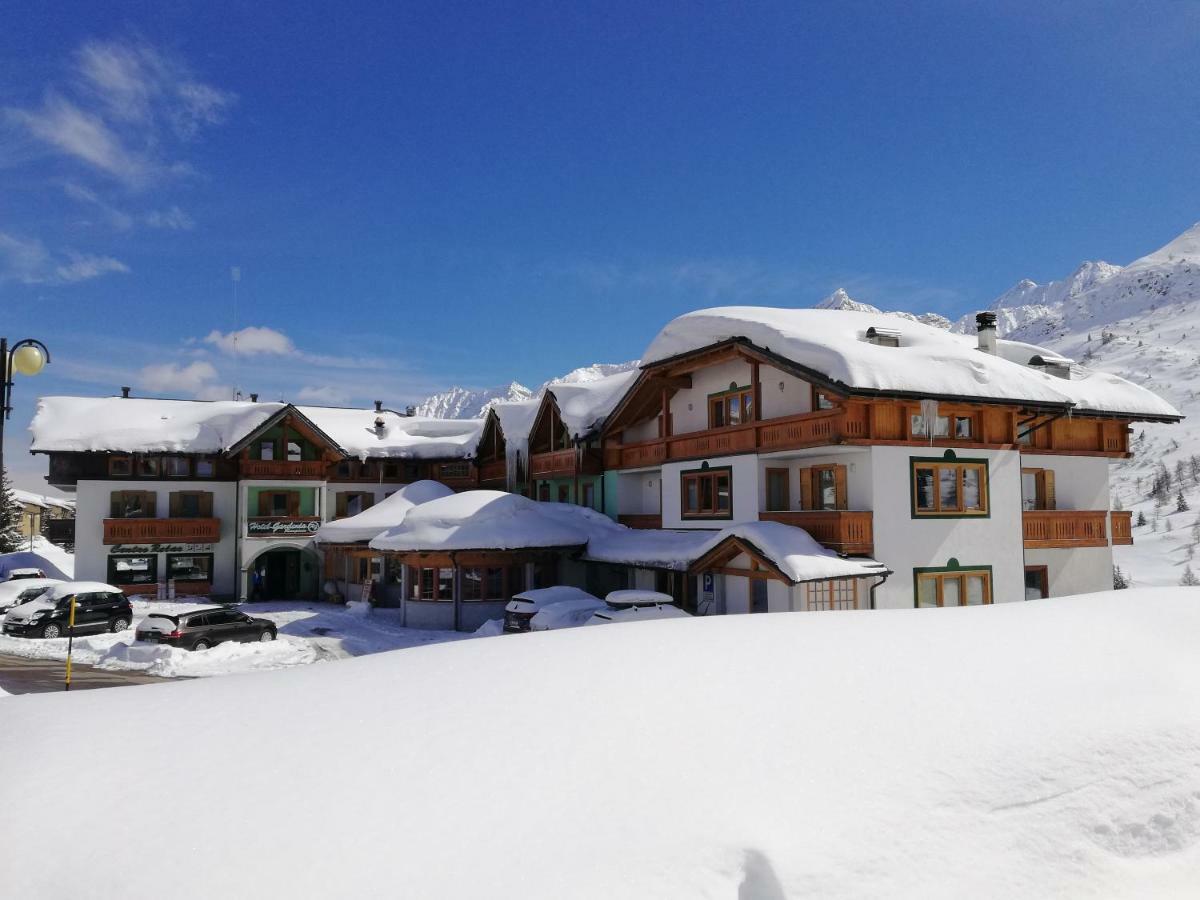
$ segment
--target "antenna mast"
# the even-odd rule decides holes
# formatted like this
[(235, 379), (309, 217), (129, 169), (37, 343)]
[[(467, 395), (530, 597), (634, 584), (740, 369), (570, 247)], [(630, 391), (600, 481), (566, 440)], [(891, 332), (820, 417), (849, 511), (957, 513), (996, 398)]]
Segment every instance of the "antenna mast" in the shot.
[(232, 338), (234, 343), (232, 348), (234, 372), (234, 389), (233, 400), (241, 400), (241, 393), (238, 387), (238, 349), (237, 345), (238, 335), (238, 287), (241, 275), (240, 266), (233, 266), (230, 270), (232, 285), (233, 311)]

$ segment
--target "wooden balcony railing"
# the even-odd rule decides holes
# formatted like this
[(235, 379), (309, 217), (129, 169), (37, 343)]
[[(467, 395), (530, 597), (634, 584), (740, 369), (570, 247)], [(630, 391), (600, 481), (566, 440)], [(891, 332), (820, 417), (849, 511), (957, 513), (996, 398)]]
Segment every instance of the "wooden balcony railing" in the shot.
[(1110, 511), (1112, 545), (1132, 545), (1134, 541), (1132, 533), (1132, 511)]
[(317, 516), (259, 517), (248, 517), (246, 532), (248, 537), (270, 538), (289, 537), (307, 537), (313, 535), (319, 530), (321, 523), (321, 518)]
[(662, 519), (661, 514), (618, 514), (618, 522), (630, 528), (639, 529), (661, 529), (662, 525)]
[(576, 450), (572, 448), (564, 450), (532, 454), (530, 458), (531, 462), (531, 472), (534, 477), (540, 477), (569, 476), (575, 474), (577, 457)]
[(1046, 510), (1023, 511), (1023, 529), (1024, 545), (1026, 549), (1049, 549), (1087, 547), (1102, 547), (1107, 545), (1108, 511)]
[(291, 461), (283, 460), (250, 460), (241, 460), (240, 473), (242, 478), (287, 479), (324, 479), (326, 472), (326, 463), (321, 460)]
[(505, 460), (498, 460), (481, 464), (479, 468), (479, 481), (484, 484), (507, 483), (507, 464)]
[(220, 541), (220, 518), (111, 518), (103, 520), (103, 541), (104, 545), (172, 542), (199, 543), (216, 543)]
[(759, 514), (760, 520), (778, 522), (804, 529), (819, 543), (839, 552), (857, 555), (869, 555), (873, 553), (873, 513), (869, 511), (831, 510), (805, 510), (801, 511), (764, 511)]
[(630, 468), (657, 465), (664, 462), (755, 451), (774, 451), (839, 443), (849, 439), (865, 438), (867, 434), (867, 418), (865, 408), (854, 407), (842, 410), (829, 410), (778, 419), (754, 422), (623, 445), (611, 444), (606, 448), (606, 465), (610, 468)]

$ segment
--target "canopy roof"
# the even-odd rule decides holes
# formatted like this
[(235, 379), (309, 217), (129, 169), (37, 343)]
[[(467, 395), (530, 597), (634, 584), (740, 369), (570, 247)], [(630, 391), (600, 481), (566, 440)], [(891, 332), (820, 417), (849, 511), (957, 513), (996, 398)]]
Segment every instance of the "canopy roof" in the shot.
[(453, 490), (438, 481), (423, 480), (406, 485), (373, 506), (354, 516), (324, 523), (314, 537), (317, 542), (329, 544), (348, 544), (369, 541), (390, 528), (398, 526), (412, 509), (423, 503), (453, 495)]

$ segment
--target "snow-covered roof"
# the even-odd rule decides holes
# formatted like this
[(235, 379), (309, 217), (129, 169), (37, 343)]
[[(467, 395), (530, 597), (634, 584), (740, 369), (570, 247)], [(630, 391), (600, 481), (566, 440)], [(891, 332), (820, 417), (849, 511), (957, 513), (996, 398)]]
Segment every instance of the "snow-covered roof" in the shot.
[(257, 403), (241, 401), (205, 401), (110, 397), (99, 398), (55, 396), (40, 398), (30, 429), (33, 433), (32, 451), (92, 451), (217, 453), (224, 451), (285, 406), (281, 403)]
[(622, 564), (645, 568), (656, 568), (684, 571), (702, 554), (715, 532), (702, 530), (682, 531), (651, 529), (632, 529), (619, 526), (612, 529), (594, 531), (588, 543), (584, 558), (592, 561)]
[(453, 490), (438, 481), (422, 480), (404, 486), (373, 506), (354, 516), (324, 523), (315, 535), (315, 540), (320, 543), (341, 544), (369, 541), (389, 529), (400, 525), (410, 510), (422, 503), (453, 495)]
[[(1155, 394), (1121, 378), (1076, 367), (1070, 380), (1057, 378), (1010, 357), (1003, 349), (996, 356), (979, 350), (975, 336), (955, 334), (923, 323), (852, 310), (770, 308), (766, 307), (719, 307), (692, 312), (674, 319), (661, 330), (643, 354), (644, 364), (651, 364), (735, 338), (744, 338), (757, 346), (814, 371), (852, 390), (890, 394), (914, 394), (1000, 401), (1005, 400), (1050, 405), (1076, 404), (1078, 410), (1152, 417), (1179, 417), (1178, 411)], [(899, 347), (879, 346), (864, 339), (868, 327), (882, 326), (900, 331)]]
[(736, 538), (752, 546), (794, 583), (818, 580), (878, 576), (889, 572), (883, 564), (868, 558), (845, 558), (818, 543), (803, 529), (771, 521), (756, 521), (734, 525), (723, 529), (711, 538), (697, 558), (702, 557), (726, 541)]
[[(376, 458), (423, 459), (470, 457), (475, 453), (484, 419), (443, 419), (401, 415), (388, 409), (378, 413), (374, 409), (298, 406), (297, 410), (319, 428), (348, 455), (362, 459)], [(383, 419), (383, 428), (375, 428), (376, 418)]]
[(573, 383), (560, 383), (548, 385), (547, 392), (554, 396), (561, 419), (574, 437), (583, 437), (600, 426), (623, 396), (638, 374), (638, 370), (629, 370), (589, 381)]
[(502, 431), (506, 441), (522, 441), (527, 439), (541, 403), (540, 398), (519, 401), (500, 401), (492, 404), (491, 409), (495, 411)]
[(488, 490), (473, 490), (434, 500), (411, 509), (400, 524), (373, 539), (369, 546), (375, 549), (401, 551), (446, 551), (472, 549), (510, 550), (515, 549), (581, 546), (588, 542), (588, 530), (547, 510), (555, 504), (542, 503), (514, 494)]

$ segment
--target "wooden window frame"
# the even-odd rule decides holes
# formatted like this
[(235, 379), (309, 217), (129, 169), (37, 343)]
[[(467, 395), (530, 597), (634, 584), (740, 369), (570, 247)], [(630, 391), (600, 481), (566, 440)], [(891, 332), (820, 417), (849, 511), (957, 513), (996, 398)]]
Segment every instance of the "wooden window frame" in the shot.
[[(202, 456), (193, 459), (193, 478), (212, 478), (216, 476), (216, 462), (212, 457)], [(200, 471), (200, 467), (206, 464), (208, 467), (208, 472), (204, 473)]]
[[(270, 488), (261, 490), (258, 495), (259, 517), (272, 518), (295, 518), (301, 515), (300, 510), (302, 495), (299, 489), (281, 489)], [(269, 504), (270, 510), (262, 513), (263, 503), (263, 498), (274, 495), (288, 495), (288, 511), (282, 515), (277, 515), (273, 510), (273, 504)]]
[[(984, 594), (983, 605), (990, 605), (994, 604), (993, 581), (993, 570), (991, 565), (960, 566), (955, 560), (951, 560), (951, 565), (944, 567), (921, 567), (913, 569), (913, 600), (914, 608), (934, 608), (932, 607), (920, 607), (920, 586), (922, 579), (934, 579), (936, 584), (936, 608), (944, 608), (944, 582), (953, 578), (959, 578), (959, 596), (964, 602), (966, 597), (966, 576), (982, 576), (984, 580)], [(967, 603), (963, 602), (958, 605), (964, 607)]]
[[(161, 467), (159, 457), (135, 454), (134, 459), (134, 469), (136, 477), (141, 478), (157, 479), (161, 477)], [(140, 468), (144, 465), (148, 469), (147, 473), (143, 473)]]
[(1048, 565), (1024, 565), (1024, 572), (1025, 576), (1032, 572), (1038, 573), (1042, 594), (1041, 599), (1045, 599), (1049, 597), (1049, 586)]
[[(989, 460), (983, 459), (959, 459), (951, 457), (909, 457), (910, 510), (912, 519), (990, 518)], [(917, 473), (919, 469), (934, 469), (934, 496), (935, 508), (930, 510), (918, 508)], [(948, 509), (942, 508), (940, 488), (941, 469), (956, 469), (958, 507)], [(980, 471), (979, 485), (981, 509), (964, 509), (964, 479), (963, 472), (968, 469)]]
[(1033, 511), (1057, 510), (1055, 474), (1053, 469), (1031, 467), (1021, 467), (1022, 483), (1022, 511), (1025, 511), (1024, 476), (1029, 473), (1035, 477), (1035, 493)]
[[(213, 491), (187, 490), (185, 491), (171, 491), (168, 496), (168, 512), (170, 518), (212, 518), (213, 500)], [(194, 516), (186, 516), (181, 512), (182, 500), (184, 496), (196, 496), (198, 500), (198, 513)]]
[[(170, 456), (163, 456), (160, 462), (160, 470), (161, 476), (165, 479), (186, 479), (191, 477), (192, 471), (191, 461), (188, 457)], [(178, 462), (183, 462), (183, 473), (178, 473), (167, 471), (168, 467)]]
[[(711, 393), (707, 395), (708, 425), (709, 429), (732, 427), (740, 426), (755, 421), (758, 412), (755, 402), (755, 391), (753, 385), (730, 388), (723, 391)], [(737, 423), (730, 422), (730, 399), (735, 397), (739, 398), (739, 419)], [(721, 408), (723, 421), (720, 425), (715, 423), (714, 410), (719, 404)], [(753, 413), (748, 419), (745, 414), (747, 400)]]
[[(980, 442), (982, 433), (981, 427), (982, 423), (981, 413), (976, 410), (956, 408), (951, 406), (939, 406), (938, 418), (947, 420), (946, 433), (941, 435), (935, 434), (933, 440), (938, 441), (968, 443)], [(930, 435), (917, 432), (913, 426), (913, 420), (921, 418), (920, 407), (909, 406), (905, 408), (905, 424), (907, 441), (929, 442)], [(965, 436), (958, 436), (958, 423), (961, 419), (969, 421), (969, 434)]]
[(364, 512), (375, 504), (374, 493), (370, 491), (354, 490), (352, 491), (339, 491), (335, 493), (334, 498), (335, 509), (334, 514), (334, 520), (345, 518), (359, 513), (351, 514), (348, 509), (351, 500), (356, 497), (362, 498), (362, 505), (358, 513)]
[(815, 412), (828, 410), (836, 408), (837, 405), (835, 401), (828, 393), (813, 385), (811, 388), (811, 410)]
[(446, 478), (465, 478), (470, 476), (470, 461), (456, 461), (440, 463), (438, 467), (439, 476)]
[[(724, 466), (680, 471), (680, 519), (715, 519), (724, 520), (733, 518), (734, 494), (733, 487), (732, 466)], [(712, 480), (711, 495), (713, 504), (711, 509), (700, 507), (694, 511), (687, 510), (687, 486), (690, 481), (697, 481), (697, 502), (703, 493), (701, 483), (707, 480)], [(717, 508), (717, 477), (722, 475), (727, 478), (729, 489), (729, 510), (722, 511)]]
[[(832, 579), (805, 583), (804, 587), (805, 611), (830, 611), (852, 609), (859, 609), (859, 578), (849, 578), (847, 579)], [(849, 592), (849, 599), (844, 595)]]
[[(132, 478), (134, 473), (133, 458), (131, 455), (115, 455), (108, 457), (108, 474), (110, 478)], [(123, 463), (126, 471), (122, 472), (115, 471), (119, 463)]]
[[(133, 490), (122, 490), (110, 491), (110, 514), (107, 518), (120, 519), (148, 519), (157, 517), (157, 493), (153, 491)], [(123, 497), (127, 495), (136, 495), (142, 497), (142, 509), (149, 509), (149, 514), (140, 516), (127, 516), (123, 514), (116, 514), (117, 497)], [(123, 498), (120, 505), (126, 507)]]
[[(790, 478), (790, 470), (785, 467), (766, 467), (764, 471), (765, 475), (765, 486), (764, 505), (767, 511), (789, 511), (791, 507)], [(771, 503), (771, 477), (781, 477), (782, 481), (784, 504), (781, 508), (774, 508)]]
[[(832, 511), (848, 509), (848, 466), (840, 463), (823, 463), (800, 468), (799, 473), (801, 492), (801, 509), (815, 511)], [(818, 504), (818, 496), (820, 492), (820, 473), (824, 471), (832, 472), (835, 493), (834, 506), (828, 507)]]

